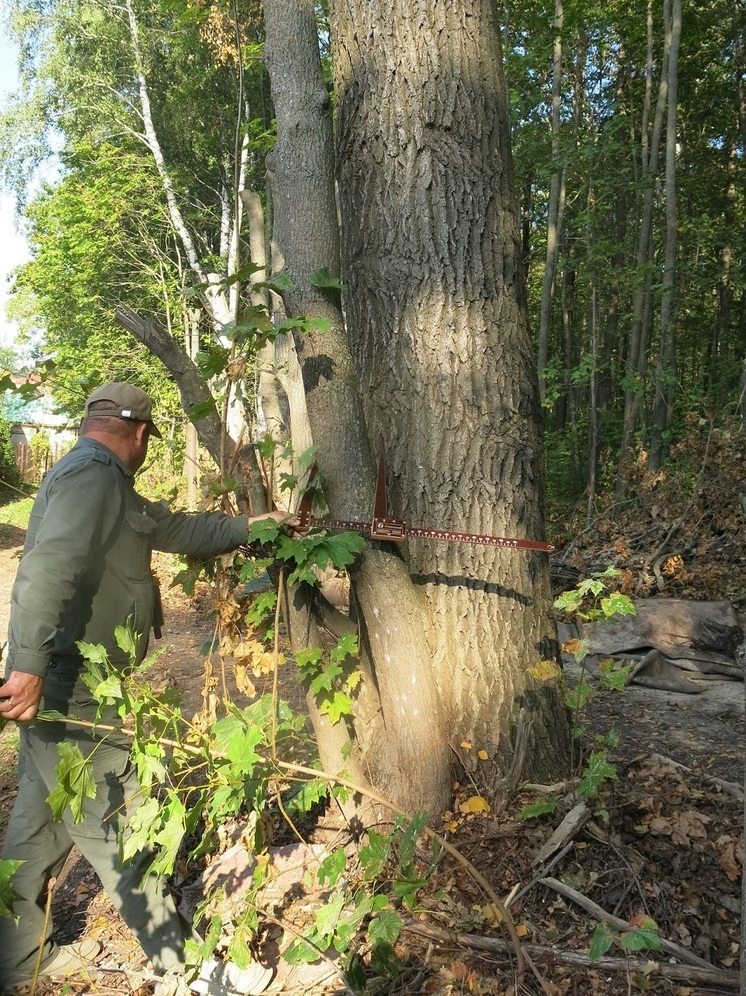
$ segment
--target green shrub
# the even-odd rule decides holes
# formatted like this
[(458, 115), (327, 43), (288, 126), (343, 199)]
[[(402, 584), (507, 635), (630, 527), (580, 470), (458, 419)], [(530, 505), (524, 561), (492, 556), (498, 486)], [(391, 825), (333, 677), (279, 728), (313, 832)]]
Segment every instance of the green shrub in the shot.
[(11, 424), (0, 412), (0, 491), (3, 495), (7, 496), (16, 489), (20, 488), (22, 484), (21, 476), (16, 461), (11, 436)]

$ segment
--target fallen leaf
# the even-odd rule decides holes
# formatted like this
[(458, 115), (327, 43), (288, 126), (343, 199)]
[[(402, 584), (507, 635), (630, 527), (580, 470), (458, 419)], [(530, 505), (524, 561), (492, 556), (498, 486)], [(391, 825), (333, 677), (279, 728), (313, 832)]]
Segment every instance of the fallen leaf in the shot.
[(463, 813), (479, 813), (484, 812), (489, 813), (491, 808), (487, 800), (480, 796), (472, 796), (459, 805), (459, 810)]
[(731, 840), (721, 849), (719, 858), (721, 867), (730, 881), (733, 882), (739, 879), (741, 875), (741, 871), (739, 861), (735, 849), (735, 841)]

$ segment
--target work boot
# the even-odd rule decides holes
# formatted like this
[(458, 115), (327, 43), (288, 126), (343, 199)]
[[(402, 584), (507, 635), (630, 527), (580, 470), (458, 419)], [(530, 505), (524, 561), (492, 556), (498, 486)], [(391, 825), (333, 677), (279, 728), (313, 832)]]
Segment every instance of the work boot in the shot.
[[(66, 945), (58, 946), (50, 959), (39, 969), (39, 977), (68, 978), (74, 976), (86, 976), (94, 966), (95, 961), (102, 949), (102, 945), (99, 941), (92, 938), (83, 938), (82, 940)], [(29, 985), (32, 980), (32, 974), (28, 978), (11, 979), (8, 983), (14, 986)]]

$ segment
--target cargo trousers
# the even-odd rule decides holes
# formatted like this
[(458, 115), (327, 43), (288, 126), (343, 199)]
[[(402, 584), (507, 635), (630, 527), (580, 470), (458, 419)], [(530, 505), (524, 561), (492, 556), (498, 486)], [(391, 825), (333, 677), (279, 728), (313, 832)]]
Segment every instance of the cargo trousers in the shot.
[[(6, 832), (2, 858), (23, 861), (10, 882), (20, 898), (13, 902), (14, 918), (0, 917), (0, 988), (32, 978), (40, 946), (42, 967), (54, 957), (57, 949), (52, 937), (54, 927), (51, 916), (45, 927), (48, 882), (59, 874), (75, 843), (98, 875), (104, 889), (158, 973), (184, 963), (184, 938), (191, 933), (180, 917), (165, 883), (145, 874), (153, 853), (142, 851), (126, 864), (121, 861), (118, 834), (120, 820), (130, 818), (140, 802), (140, 792), (130, 754), (131, 740), (122, 733), (93, 733), (88, 729), (39, 719), (20, 725), (19, 774), (18, 793)], [(96, 796), (85, 800), (85, 819), (76, 825), (68, 805), (61, 822), (55, 820), (47, 798), (57, 784), (58, 744), (64, 742), (77, 745), (84, 757), (91, 759)], [(93, 722), (98, 705), (78, 677), (79, 667), (67, 661), (51, 661), (40, 709), (53, 710)], [(109, 710), (100, 722), (109, 725), (122, 725), (115, 713)]]

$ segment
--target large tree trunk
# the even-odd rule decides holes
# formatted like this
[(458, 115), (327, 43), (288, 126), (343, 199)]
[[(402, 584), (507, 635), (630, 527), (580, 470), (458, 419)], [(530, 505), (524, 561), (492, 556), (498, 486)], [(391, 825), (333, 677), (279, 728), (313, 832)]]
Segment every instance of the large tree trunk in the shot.
[[(422, 0), (372, 5), (365, 0), (334, 0), (331, 6), (346, 306), (350, 334), (370, 436), (386, 449), (392, 514), (413, 524), (506, 536), (541, 537), (543, 530), (543, 464), (537, 375), (529, 335), (496, 12), (492, 0), (433, 5)], [(547, 558), (511, 550), (416, 541), (405, 550), (409, 570), (420, 591), (431, 656), (452, 746), (466, 740), (486, 748), (495, 762), (487, 767), (496, 785), (511, 753), (511, 733), (522, 710), (533, 726), (527, 771), (547, 774), (561, 770), (568, 742), (564, 712), (556, 695), (548, 690), (532, 702), (527, 666), (554, 650)], [(399, 652), (407, 633), (390, 627), (390, 652)]]
[[(323, 266), (333, 275), (339, 274), (339, 238), (334, 183), (334, 164), (329, 97), (324, 84), (317, 43), (313, 0), (265, 0), (266, 59), (277, 117), (278, 139), (267, 165), (272, 175), (275, 215), (274, 237), (293, 287), (283, 295), (288, 315), (326, 318), (329, 327), (323, 334), (299, 335), (296, 341), (306, 392), (307, 408), (326, 499), (333, 517), (371, 519), (375, 480), (373, 463), (337, 291), (315, 288), (308, 277)], [(379, 789), (403, 807), (438, 812), (450, 796), (449, 752), (429, 661), (420, 602), (398, 554), (374, 544), (363, 552), (352, 576), (364, 645), (363, 682), (351, 731), (362, 754), (362, 765)], [(341, 750), (348, 738), (313, 716), (323, 762), (334, 771), (349, 767)]]

